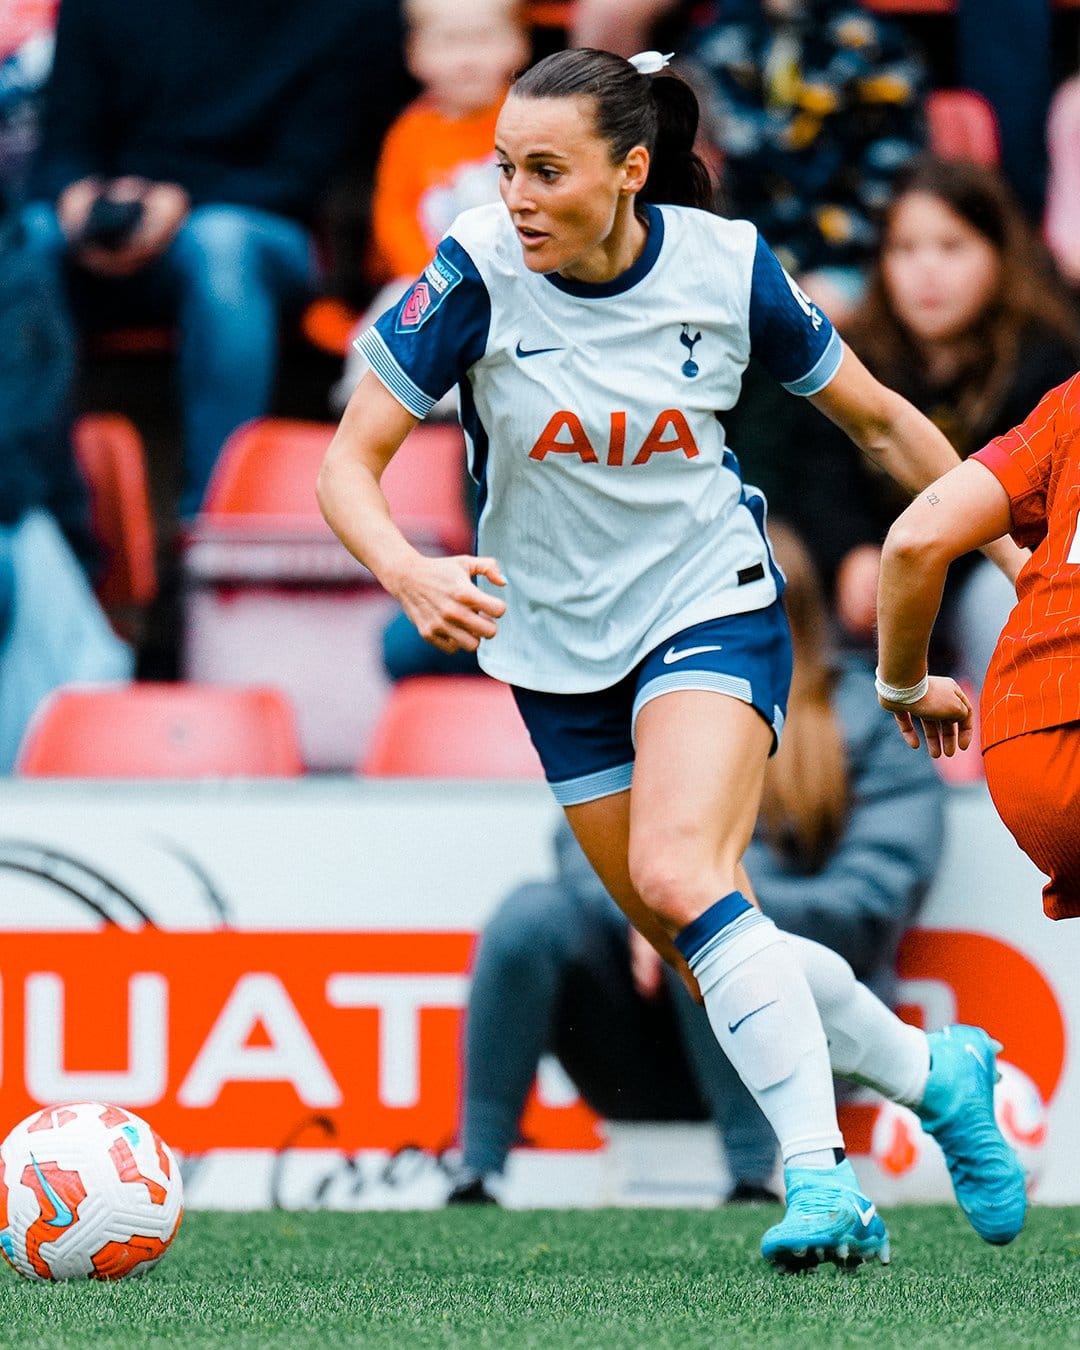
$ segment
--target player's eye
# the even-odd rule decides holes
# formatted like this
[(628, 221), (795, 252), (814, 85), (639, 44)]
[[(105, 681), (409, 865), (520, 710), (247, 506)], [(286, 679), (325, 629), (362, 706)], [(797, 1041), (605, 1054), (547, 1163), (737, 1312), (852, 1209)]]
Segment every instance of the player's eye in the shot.
[(543, 165), (537, 168), (536, 172), (538, 177), (545, 183), (555, 182), (560, 175), (558, 170), (552, 166)]
[(508, 161), (502, 160), (497, 160), (496, 163), (499, 174), (504, 178), (510, 179), (513, 173), (513, 167)]

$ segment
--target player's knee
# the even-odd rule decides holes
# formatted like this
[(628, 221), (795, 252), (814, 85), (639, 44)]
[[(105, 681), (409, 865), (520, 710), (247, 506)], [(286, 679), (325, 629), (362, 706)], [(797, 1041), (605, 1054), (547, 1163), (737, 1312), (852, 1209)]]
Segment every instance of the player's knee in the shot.
[(650, 910), (670, 926), (682, 928), (720, 896), (734, 889), (734, 877), (717, 878), (714, 870), (704, 865), (697, 850), (690, 844), (681, 847), (678, 841), (653, 839), (631, 840), (628, 862), (631, 882), (637, 894)]

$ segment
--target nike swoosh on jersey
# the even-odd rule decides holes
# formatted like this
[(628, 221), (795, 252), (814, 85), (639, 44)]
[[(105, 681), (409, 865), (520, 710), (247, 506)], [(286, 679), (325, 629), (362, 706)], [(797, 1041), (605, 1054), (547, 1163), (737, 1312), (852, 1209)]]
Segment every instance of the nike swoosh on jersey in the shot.
[(44, 1193), (55, 1211), (54, 1217), (46, 1221), (51, 1226), (66, 1228), (74, 1222), (74, 1216), (71, 1210), (46, 1178), (35, 1158), (31, 1155), (31, 1161)]
[(564, 347), (546, 347), (531, 349), (524, 349), (519, 339), (515, 351), (516, 356), (522, 359), (541, 354), (556, 352), (564, 350)]
[(747, 1020), (761, 1011), (777, 1002), (776, 998), (765, 1003), (745, 1014), (733, 1023), (729, 1022), (728, 1027), (729, 1033), (734, 1033)]
[(709, 652), (722, 650), (722, 644), (704, 645), (678, 650), (672, 647), (664, 654), (662, 660), (665, 665), (669, 665), (693, 656)]
[(877, 1211), (875, 1203), (871, 1201), (867, 1203), (867, 1207), (864, 1211), (859, 1199), (853, 1197), (853, 1204), (860, 1219), (864, 1226), (868, 1226), (870, 1222), (874, 1217)]

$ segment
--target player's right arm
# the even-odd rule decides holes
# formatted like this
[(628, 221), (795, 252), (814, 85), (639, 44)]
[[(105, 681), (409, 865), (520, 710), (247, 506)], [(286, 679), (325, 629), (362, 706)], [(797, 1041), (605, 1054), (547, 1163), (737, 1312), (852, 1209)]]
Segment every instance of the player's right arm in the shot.
[(422, 636), (443, 651), (476, 650), (481, 639), (495, 635), (497, 618), (504, 612), (505, 602), (480, 590), (471, 579), (480, 573), (497, 585), (506, 584), (495, 559), (466, 556), (429, 558), (413, 547), (394, 523), (379, 482), (386, 467), (418, 419), (397, 400), (374, 374), (368, 373), (354, 392), (320, 468), (316, 489), (322, 514), (345, 546), (399, 602)]
[[(1009, 532), (1012, 521), (1009, 495), (994, 474), (976, 460), (966, 460), (921, 492), (892, 525), (883, 547), (878, 592), (878, 677), (884, 684), (903, 691), (918, 686), (928, 672), (928, 649), (931, 632), (939, 609), (949, 564), (961, 555)], [(965, 694), (952, 679), (931, 676), (927, 691), (916, 703), (900, 704), (881, 697), (882, 706), (893, 713), (905, 739), (914, 749), (920, 744), (914, 720), (921, 720), (930, 756), (951, 755), (957, 746), (966, 748), (972, 737), (973, 709)]]

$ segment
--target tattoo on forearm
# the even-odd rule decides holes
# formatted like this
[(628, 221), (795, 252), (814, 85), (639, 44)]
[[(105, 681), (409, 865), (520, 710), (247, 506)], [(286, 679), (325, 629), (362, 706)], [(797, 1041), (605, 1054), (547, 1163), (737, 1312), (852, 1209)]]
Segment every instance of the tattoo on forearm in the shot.
[(929, 491), (926, 495), (926, 499), (929, 505), (933, 506), (939, 504), (941, 500), (937, 493), (933, 491)]

